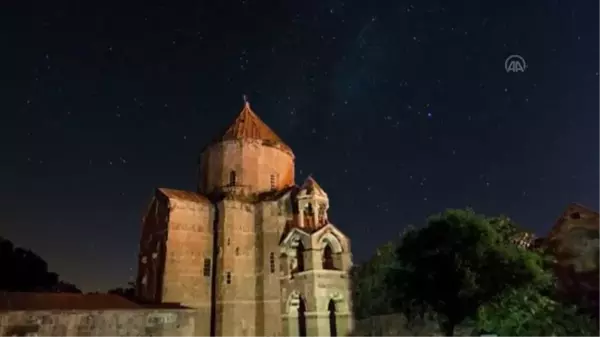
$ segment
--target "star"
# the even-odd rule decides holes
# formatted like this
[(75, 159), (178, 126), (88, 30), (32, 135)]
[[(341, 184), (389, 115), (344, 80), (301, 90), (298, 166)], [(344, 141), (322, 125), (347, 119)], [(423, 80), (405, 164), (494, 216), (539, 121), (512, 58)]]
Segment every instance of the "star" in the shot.
[[(19, 79), (3, 88), (5, 114), (0, 129), (10, 149), (4, 152), (0, 175), (9, 178), (0, 191), (7, 213), (0, 215), (4, 235), (41, 255), (50, 268), (85, 291), (114, 288), (137, 272), (137, 259), (122, 258), (137, 250), (142, 219), (158, 186), (198, 193), (196, 186), (208, 169), (214, 176), (238, 170), (266, 177), (281, 169), (276, 148), (269, 148), (272, 158), (228, 157), (207, 168), (200, 165), (203, 150), (215, 145), (245, 106), (239, 95), (246, 93), (252, 98), (252, 110), (293, 153), (293, 167), (285, 166), (286, 184), (300, 184), (311, 171), (331, 198), (329, 214), (341, 232), (352, 238), (352, 254), (357, 263), (369, 260), (377, 247), (393, 238), (409, 223), (424, 225), (428, 216), (448, 208), (471, 207), (490, 216), (506, 213), (532, 231), (544, 235), (569, 201), (598, 206), (598, 162), (589, 158), (597, 151), (597, 106), (596, 85), (599, 77), (597, 44), (585, 42), (596, 36), (597, 8), (590, 2), (562, 1), (560, 11), (547, 11), (543, 4), (531, 4), (524, 10), (537, 13), (535, 30), (526, 19), (507, 16), (502, 2), (483, 2), (478, 6), (461, 6), (459, 2), (445, 2), (443, 7), (433, 2), (384, 4), (341, 1), (326, 3), (298, 2), (272, 6), (241, 0), (223, 10), (199, 1), (192, 12), (175, 2), (159, 5), (148, 3), (141, 9), (129, 2), (107, 4), (88, 20), (57, 2), (51, 9), (19, 2), (6, 8), (7, 17), (21, 18), (23, 13), (36, 20), (5, 20), (6, 41), (0, 59), (9, 66), (4, 77)], [(573, 26), (567, 39), (554, 38), (550, 46), (538, 33), (556, 30), (556, 22), (571, 22), (576, 11), (578, 25)], [(507, 73), (503, 67), (507, 56), (523, 55), (532, 66), (523, 73)], [(537, 84), (542, 69), (552, 69), (553, 80)], [(91, 242), (103, 254), (88, 255), (86, 247)], [(65, 27), (77, 27), (78, 34), (57, 34)], [(365, 222), (379, 224), (365, 236)], [(48, 242), (61, 247), (60, 252), (47, 249)], [(248, 134), (260, 138), (263, 127)]]

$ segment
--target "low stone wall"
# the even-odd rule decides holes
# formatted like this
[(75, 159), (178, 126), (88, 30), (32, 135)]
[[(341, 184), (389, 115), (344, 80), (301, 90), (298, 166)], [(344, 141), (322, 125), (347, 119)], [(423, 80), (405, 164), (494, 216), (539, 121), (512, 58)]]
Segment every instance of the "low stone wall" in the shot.
[[(356, 321), (354, 330), (351, 336), (444, 336), (440, 330), (437, 322), (432, 320), (418, 320), (408, 324), (404, 315), (400, 314), (392, 314), (388, 315), (375, 316)], [(455, 336), (470, 336), (473, 329), (467, 326), (456, 327)]]
[(194, 336), (195, 311), (188, 309), (135, 309), (133, 310), (100, 310), (96, 311), (88, 310), (52, 311), (6, 311), (0, 312), (0, 336), (133, 336)]

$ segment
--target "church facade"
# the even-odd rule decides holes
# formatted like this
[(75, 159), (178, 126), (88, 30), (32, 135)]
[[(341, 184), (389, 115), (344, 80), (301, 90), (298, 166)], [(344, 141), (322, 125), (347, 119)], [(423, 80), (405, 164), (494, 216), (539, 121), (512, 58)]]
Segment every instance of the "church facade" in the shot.
[(138, 297), (152, 303), (176, 303), (196, 310), (195, 335), (230, 336), (347, 336), (353, 327), (349, 272), (352, 262), (349, 239), (328, 219), (329, 200), (327, 194), (311, 176), (300, 185), (295, 184), (295, 158), (291, 149), (252, 111), (247, 101), (241, 112), (225, 132), (204, 148), (199, 159), (197, 192), (161, 188), (156, 189), (144, 218), (140, 244), (137, 284)]

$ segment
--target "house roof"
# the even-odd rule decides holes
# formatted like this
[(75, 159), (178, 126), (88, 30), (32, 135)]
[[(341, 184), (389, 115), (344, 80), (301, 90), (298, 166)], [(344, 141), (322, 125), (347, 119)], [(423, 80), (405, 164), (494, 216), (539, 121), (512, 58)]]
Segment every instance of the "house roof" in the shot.
[(212, 141), (209, 145), (229, 140), (235, 140), (252, 139), (270, 142), (278, 144), (286, 150), (292, 153), (291, 148), (285, 144), (281, 138), (264, 122), (258, 116), (250, 107), (250, 103), (246, 100), (243, 108), (231, 125), (222, 133)]
[(189, 309), (177, 303), (137, 303), (115, 294), (92, 294), (70, 293), (47, 293), (25, 292), (0, 292), (0, 311), (24, 311), (28, 310), (33, 311), (56, 310), (124, 310), (147, 309)]
[(88, 294), (66, 293), (38, 293), (16, 292), (0, 292), (0, 311), (19, 310), (90, 310), (113, 309), (141, 309), (143, 307), (120, 296), (111, 294)]

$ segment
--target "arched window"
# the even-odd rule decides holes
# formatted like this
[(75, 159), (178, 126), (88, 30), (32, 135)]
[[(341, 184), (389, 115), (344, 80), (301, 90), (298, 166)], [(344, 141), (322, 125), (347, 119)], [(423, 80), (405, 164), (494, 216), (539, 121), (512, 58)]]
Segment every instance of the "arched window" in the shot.
[(320, 226), (324, 226), (327, 222), (326, 216), (326, 212), (325, 214), (326, 209), (325, 205), (321, 205), (318, 209), (318, 223)]
[(301, 296), (299, 300), (298, 313), (298, 335), (301, 336), (307, 336), (306, 315), (306, 303), (305, 303), (303, 298)]
[(303, 216), (304, 226), (309, 228), (313, 227), (314, 223), (314, 211), (311, 203), (307, 203), (309, 204), (304, 208), (304, 212)]
[(236, 184), (236, 180), (237, 176), (235, 171), (233, 169), (230, 173), (229, 178), (229, 185), (231, 186), (235, 186)]
[(331, 299), (328, 304), (329, 317), (330, 335), (331, 336), (337, 336), (337, 332), (336, 311), (336, 307), (335, 302)]
[(275, 257), (273, 252), (271, 252), (269, 257), (270, 269), (270, 273), (275, 273)]
[(297, 270), (297, 272), (301, 272), (304, 271), (304, 247), (301, 241), (298, 241), (298, 245), (296, 247)]
[(324, 249), (323, 252), (322, 261), (323, 269), (332, 270), (336, 269), (334, 267), (333, 252), (329, 244), (327, 244)]

